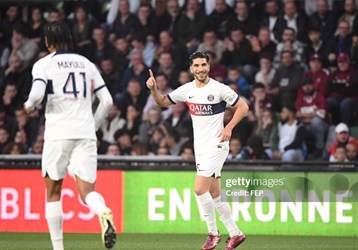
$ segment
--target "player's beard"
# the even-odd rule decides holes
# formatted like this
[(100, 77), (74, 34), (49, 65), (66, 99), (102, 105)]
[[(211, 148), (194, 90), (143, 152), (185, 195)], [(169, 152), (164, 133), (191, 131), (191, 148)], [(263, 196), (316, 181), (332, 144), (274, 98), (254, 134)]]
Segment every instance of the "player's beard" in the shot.
[(208, 73), (206, 72), (203, 72), (195, 74), (195, 78), (198, 82), (202, 83), (206, 83), (208, 77)]

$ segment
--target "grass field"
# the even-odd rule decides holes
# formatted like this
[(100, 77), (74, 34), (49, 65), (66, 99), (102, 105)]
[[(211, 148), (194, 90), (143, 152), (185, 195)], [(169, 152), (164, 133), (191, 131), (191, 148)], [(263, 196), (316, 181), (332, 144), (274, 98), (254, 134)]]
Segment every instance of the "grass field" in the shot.
[[(324, 237), (301, 237), (279, 236), (248, 236), (247, 239), (238, 249), (276, 249), (274, 250), (283, 249), (291, 250), (294, 249), (338, 249), (342, 250), (351, 249), (358, 249), (358, 238)], [(157, 250), (200, 250), (202, 244), (205, 239), (205, 235), (185, 235), (163, 234), (119, 234), (117, 244), (113, 249)], [(51, 249), (51, 245), (48, 234), (42, 233), (0, 233), (0, 250), (27, 250), (34, 249), (38, 250), (47, 249)], [(102, 246), (99, 235), (93, 234), (65, 234), (64, 238), (65, 242), (65, 250), (71, 250), (105, 249)], [(224, 237), (216, 249), (222, 249), (225, 245)]]

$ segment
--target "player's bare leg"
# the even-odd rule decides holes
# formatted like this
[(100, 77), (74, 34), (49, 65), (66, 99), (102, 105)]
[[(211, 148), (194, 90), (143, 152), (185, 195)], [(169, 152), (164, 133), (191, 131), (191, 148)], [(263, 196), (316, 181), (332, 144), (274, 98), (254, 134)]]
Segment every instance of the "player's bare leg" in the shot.
[(47, 176), (44, 178), (45, 182), (47, 191), (47, 200), (45, 210), (45, 214), (48, 225), (51, 240), (53, 248), (53, 250), (64, 250), (63, 241), (63, 232), (62, 228), (63, 218), (62, 207), (61, 196), (62, 180), (54, 181)]
[(93, 212), (97, 214), (99, 217), (100, 224), (102, 228), (102, 240), (106, 248), (111, 248), (115, 245), (116, 241), (116, 235), (112, 212), (106, 205), (104, 199), (101, 194), (97, 193), (95, 190), (95, 184), (87, 182), (82, 180), (76, 176), (77, 187), (81, 197), (81, 200), (87, 204)]
[(221, 178), (216, 178), (215, 181), (214, 179), (210, 188), (210, 193), (213, 198), (214, 207), (215, 207), (218, 212), (220, 216), (220, 218), (225, 226), (230, 236), (226, 242), (227, 242), (227, 244), (225, 250), (230, 250), (234, 249), (242, 243), (245, 239), (245, 235), (240, 231), (235, 222), (232, 216), (231, 210), (227, 202), (223, 202), (222, 203), (220, 194), (221, 192)]
[(195, 181), (194, 190), (196, 194), (198, 202), (199, 202), (202, 208), (207, 225), (209, 233), (206, 241), (202, 247), (202, 250), (210, 250), (214, 249), (219, 242), (220, 242), (221, 238), (217, 229), (213, 200), (209, 192), (210, 187), (214, 179), (213, 177), (206, 177), (197, 175)]

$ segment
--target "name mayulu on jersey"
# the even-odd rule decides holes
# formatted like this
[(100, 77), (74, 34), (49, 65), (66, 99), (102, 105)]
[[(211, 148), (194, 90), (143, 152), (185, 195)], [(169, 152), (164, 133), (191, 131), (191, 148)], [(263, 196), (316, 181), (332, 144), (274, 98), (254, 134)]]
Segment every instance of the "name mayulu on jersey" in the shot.
[(57, 64), (59, 69), (64, 68), (85, 68), (85, 63), (80, 61), (59, 61), (61, 62), (57, 62)]

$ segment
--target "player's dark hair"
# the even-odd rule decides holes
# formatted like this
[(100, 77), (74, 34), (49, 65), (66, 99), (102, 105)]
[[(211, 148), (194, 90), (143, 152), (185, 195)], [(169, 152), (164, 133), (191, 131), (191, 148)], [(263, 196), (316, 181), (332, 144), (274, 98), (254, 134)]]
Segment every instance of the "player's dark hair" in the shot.
[(209, 61), (209, 56), (205, 53), (201, 51), (198, 51), (194, 52), (194, 53), (190, 55), (189, 60), (189, 64), (191, 65), (193, 64), (193, 60), (199, 58), (207, 59), (206, 60), (208, 63)]
[(47, 44), (48, 46), (52, 46), (56, 48), (56, 50), (60, 50), (73, 51), (73, 42), (71, 33), (69, 28), (67, 24), (63, 22), (59, 21), (54, 21), (56, 22), (51, 22), (47, 24), (44, 28), (44, 33), (47, 40)]

